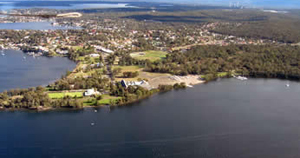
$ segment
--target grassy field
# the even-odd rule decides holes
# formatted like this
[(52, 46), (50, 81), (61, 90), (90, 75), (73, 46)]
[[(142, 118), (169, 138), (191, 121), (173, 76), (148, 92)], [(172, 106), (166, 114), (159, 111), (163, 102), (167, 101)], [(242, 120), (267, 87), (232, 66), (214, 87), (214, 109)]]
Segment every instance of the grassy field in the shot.
[(116, 97), (107, 95), (103, 95), (103, 100), (102, 98), (99, 102), (99, 104), (106, 105), (108, 105), (112, 102), (110, 101), (115, 101), (119, 99), (121, 99), (121, 97)]
[[(111, 101), (115, 101), (119, 99), (121, 99), (121, 97), (116, 97), (108, 95), (102, 95), (103, 98), (102, 99), (98, 101), (98, 105), (110, 105)], [(89, 99), (85, 99), (84, 102), (84, 106), (96, 106), (97, 104), (97, 100), (95, 99), (93, 100)]]
[(131, 57), (141, 60), (143, 60), (150, 59), (148, 60), (152, 61), (160, 60), (166, 57), (167, 53), (168, 52), (158, 51), (147, 51), (143, 52), (138, 52), (129, 54), (131, 55)]
[(115, 101), (119, 99), (121, 99), (121, 97), (116, 97), (108, 95), (102, 95), (103, 98), (99, 101), (98, 102), (99, 104), (104, 105), (108, 105), (112, 102), (110, 101)]
[(52, 99), (60, 99), (66, 96), (69, 96), (73, 98), (76, 96), (79, 98), (83, 97), (83, 92), (64, 92), (66, 93), (62, 92), (57, 92), (59, 93), (48, 93), (48, 96)]
[[(145, 79), (150, 82), (153, 83), (153, 82), (164, 83), (168, 82), (167, 80), (166, 82), (159, 80), (162, 78), (166, 79), (170, 76), (172, 76), (172, 75), (165, 73), (155, 73), (147, 72), (143, 71), (143, 67), (135, 66), (115, 66), (112, 68), (120, 68), (122, 69), (121, 73), (116, 76), (115, 81), (120, 81), (124, 79), (124, 80), (129, 81), (138, 81), (138, 79)], [(123, 78), (122, 73), (125, 72), (129, 72), (127, 71), (133, 72), (138, 71), (139, 73), (139, 75), (137, 77), (133, 78)], [(152, 82), (150, 81), (155, 80)]]
[(83, 103), (84, 106), (95, 106), (97, 102), (97, 100), (85, 100)]
[(79, 71), (80, 70), (89, 65), (85, 64), (79, 63), (76, 67), (74, 71), (67, 77), (69, 78), (73, 78), (71, 79), (78, 77), (90, 76), (97, 71), (99, 71), (103, 72), (103, 68), (92, 69), (92, 70), (87, 72)]
[(140, 78), (140, 74), (138, 77), (132, 78), (123, 78), (123, 72), (134, 72), (139, 71), (137, 72), (141, 73), (143, 69), (143, 67), (135, 66), (113, 66), (113, 69), (119, 68), (123, 69), (121, 70), (121, 74), (120, 72), (117, 76), (116, 74), (116, 79), (114, 80), (118, 81), (122, 81), (120, 80), (125, 79), (128, 81), (137, 81), (138, 78)]

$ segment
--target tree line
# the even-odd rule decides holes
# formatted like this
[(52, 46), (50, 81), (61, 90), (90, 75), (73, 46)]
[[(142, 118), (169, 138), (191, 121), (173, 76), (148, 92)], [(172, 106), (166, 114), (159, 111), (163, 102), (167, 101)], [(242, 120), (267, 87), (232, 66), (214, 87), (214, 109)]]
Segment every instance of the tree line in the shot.
[(283, 45), (231, 45), (229, 46), (196, 46), (186, 52), (177, 51), (167, 55), (166, 59), (149, 64), (146, 65), (145, 70), (152, 72), (169, 73), (177, 75), (198, 74), (215, 74), (219, 72), (229, 72), (234, 71), (239, 72), (244, 75), (255, 77), (278, 78), (300, 80), (300, 47), (297, 46)]

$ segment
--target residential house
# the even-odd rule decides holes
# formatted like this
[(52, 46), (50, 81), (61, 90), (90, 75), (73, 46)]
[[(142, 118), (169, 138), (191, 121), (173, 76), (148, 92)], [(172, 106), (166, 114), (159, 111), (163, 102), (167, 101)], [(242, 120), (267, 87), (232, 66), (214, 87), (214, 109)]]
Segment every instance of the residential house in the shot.
[(122, 80), (121, 83), (124, 88), (128, 88), (130, 86), (140, 86), (147, 89), (151, 89), (151, 87), (148, 82), (143, 80), (139, 81), (128, 81)]
[(94, 88), (90, 89), (88, 89), (85, 93), (84, 91), (84, 96), (87, 96), (98, 95), (101, 93), (97, 91), (96, 92)]
[(109, 54), (115, 53), (113, 51), (105, 48), (101, 46), (94, 46), (96, 50), (97, 51)]

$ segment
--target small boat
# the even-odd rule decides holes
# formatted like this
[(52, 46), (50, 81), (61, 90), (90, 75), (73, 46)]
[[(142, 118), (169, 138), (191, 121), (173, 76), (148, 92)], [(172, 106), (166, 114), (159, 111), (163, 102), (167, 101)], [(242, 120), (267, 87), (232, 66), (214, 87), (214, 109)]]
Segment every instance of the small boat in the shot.
[(91, 126), (94, 126), (95, 124), (96, 123), (91, 123)]
[(5, 56), (5, 54), (3, 53), (0, 54), (3, 56)]
[(287, 82), (286, 87), (290, 87), (289, 82), (288, 84)]
[(94, 110), (95, 113), (97, 113), (97, 110)]

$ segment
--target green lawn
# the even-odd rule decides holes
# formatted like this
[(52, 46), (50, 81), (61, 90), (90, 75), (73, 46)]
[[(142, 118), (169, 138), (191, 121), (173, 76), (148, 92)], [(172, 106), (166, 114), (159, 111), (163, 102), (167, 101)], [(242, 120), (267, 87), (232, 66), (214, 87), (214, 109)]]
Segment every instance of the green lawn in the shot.
[(83, 97), (83, 92), (70, 92), (62, 93), (64, 92), (59, 92), (57, 93), (48, 93), (48, 96), (52, 99), (60, 99), (66, 96), (69, 96), (73, 98), (76, 96), (79, 98)]
[(95, 106), (97, 102), (96, 98), (95, 100), (87, 100), (83, 102), (83, 105), (86, 106)]
[(160, 60), (166, 57), (167, 53), (168, 52), (158, 51), (144, 51), (146, 52), (141, 52), (133, 53), (129, 54), (131, 55), (131, 57), (141, 60), (143, 60), (150, 59), (148, 60), (152, 61)]
[(121, 99), (121, 97), (117, 97), (108, 95), (102, 95), (102, 99), (97, 101), (95, 98), (92, 98), (84, 99), (84, 106), (96, 106), (97, 104), (98, 101), (98, 105), (110, 105), (111, 101), (115, 101), (119, 99)]
[(110, 104), (111, 99), (103, 99), (99, 101), (99, 104), (101, 104), (105, 105)]
[(121, 97), (117, 97), (106, 95), (102, 95), (103, 99), (102, 98), (99, 102), (99, 104), (107, 105), (111, 103), (111, 101), (115, 101), (119, 99), (121, 99)]

